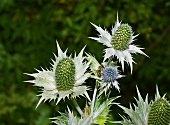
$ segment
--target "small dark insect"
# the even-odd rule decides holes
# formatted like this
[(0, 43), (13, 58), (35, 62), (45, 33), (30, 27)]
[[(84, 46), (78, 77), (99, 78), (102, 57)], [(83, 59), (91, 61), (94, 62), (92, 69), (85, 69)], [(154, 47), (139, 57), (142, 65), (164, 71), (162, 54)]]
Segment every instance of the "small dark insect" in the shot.
[(96, 71), (97, 72), (97, 76), (100, 77), (102, 76), (102, 71), (104, 67), (102, 64), (101, 64)]

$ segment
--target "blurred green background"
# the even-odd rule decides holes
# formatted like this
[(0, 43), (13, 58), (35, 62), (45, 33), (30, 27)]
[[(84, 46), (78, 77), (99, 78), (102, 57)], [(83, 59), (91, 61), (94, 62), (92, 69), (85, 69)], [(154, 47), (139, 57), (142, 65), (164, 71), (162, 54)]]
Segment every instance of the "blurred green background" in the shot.
[[(116, 19), (116, 13), (119, 12), (119, 18), (124, 23), (131, 25), (135, 34), (140, 34), (134, 43), (146, 49), (143, 50), (150, 58), (145, 57), (141, 55), (134, 55), (134, 60), (138, 64), (134, 65), (134, 70), (132, 76), (130, 73), (129, 67), (125, 64), (125, 72), (126, 78), (119, 80), (121, 91), (119, 94), (114, 88), (111, 96), (121, 95), (121, 97), (116, 101), (127, 107), (130, 102), (135, 102), (134, 97), (136, 97), (136, 85), (137, 85), (143, 97), (148, 93), (150, 101), (154, 97), (156, 83), (159, 87), (162, 96), (165, 92), (170, 100), (170, 34), (170, 19), (169, 15), (170, 11), (170, 1), (166, 0), (144, 0), (140, 2), (136, 0), (86, 0), (1, 0), (0, 5), (0, 125), (48, 125), (52, 121), (48, 119), (55, 116), (58, 114), (58, 110), (63, 111), (67, 110), (52, 102), (42, 104), (35, 110), (36, 105), (39, 99), (36, 95), (38, 94), (38, 89), (30, 84), (22, 82), (24, 81), (34, 79), (23, 74), (24, 73), (34, 73), (35, 69), (40, 69), (40, 67), (50, 67), (50, 61), (54, 58), (53, 53), (57, 53), (56, 46), (56, 39), (58, 40), (62, 50), (68, 49), (69, 55), (75, 51), (78, 53), (85, 44), (86, 46), (85, 51), (92, 54), (101, 62), (105, 46), (87, 38), (90, 36), (97, 36), (98, 33), (90, 23), (91, 22), (106, 28), (109, 30), (114, 26)], [(122, 110), (113, 105), (110, 117), (111, 119), (120, 120), (121, 118), (118, 114), (123, 114)], [(88, 85), (93, 84), (94, 80), (87, 80)], [(61, 102), (60, 105), (66, 105), (65, 102)], [(84, 105), (84, 101), (80, 101), (82, 106)]]

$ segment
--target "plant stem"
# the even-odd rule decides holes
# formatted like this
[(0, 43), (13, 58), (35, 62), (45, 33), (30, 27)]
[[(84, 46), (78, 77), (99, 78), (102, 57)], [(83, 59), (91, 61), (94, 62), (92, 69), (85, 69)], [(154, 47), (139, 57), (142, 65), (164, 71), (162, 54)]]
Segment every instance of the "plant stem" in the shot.
[(108, 61), (107, 63), (109, 66), (109, 64), (112, 60), (113, 56), (110, 56)]
[(94, 89), (92, 101), (91, 110), (91, 115), (93, 113), (95, 100), (97, 92), (98, 86), (98, 84), (96, 80), (96, 84)]
[(83, 117), (83, 112), (79, 106), (76, 100), (75, 99), (71, 99), (73, 103), (79, 114)]

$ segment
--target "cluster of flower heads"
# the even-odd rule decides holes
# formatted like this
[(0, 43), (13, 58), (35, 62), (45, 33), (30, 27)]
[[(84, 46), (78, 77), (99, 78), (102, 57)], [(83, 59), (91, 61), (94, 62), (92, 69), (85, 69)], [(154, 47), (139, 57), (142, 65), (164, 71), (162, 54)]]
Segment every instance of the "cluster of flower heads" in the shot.
[(90, 68), (92, 72), (93, 72), (95, 76), (92, 77), (95, 78), (100, 84), (100, 88), (98, 89), (103, 89), (105, 92), (106, 93), (108, 89), (112, 88), (113, 87), (117, 89), (119, 91), (120, 91), (119, 84), (117, 80), (118, 79), (124, 77), (124, 75), (121, 75), (118, 70), (118, 67), (112, 62), (109, 63), (105, 62), (101, 63), (103, 64), (99, 64), (99, 62), (92, 56), (88, 54), (87, 55), (87, 60), (91, 61), (91, 63)]
[[(132, 27), (127, 24), (122, 24), (119, 21), (117, 15), (117, 20), (115, 25), (112, 29), (110, 34), (106, 29), (104, 30), (100, 27), (92, 23), (92, 24), (96, 29), (99, 33), (99, 37), (88, 37), (99, 42), (109, 47), (104, 50), (105, 53), (104, 58), (102, 63), (99, 63), (94, 57), (87, 53), (85, 57), (83, 54), (85, 47), (84, 47), (77, 56), (75, 53), (74, 58), (71, 55), (67, 57), (67, 49), (64, 53), (61, 49), (57, 41), (57, 45), (58, 55), (54, 55), (56, 60), (52, 60), (52, 65), (51, 69), (47, 69), (37, 70), (37, 73), (31, 73), (33, 74), (26, 73), (26, 74), (35, 78), (34, 80), (25, 81), (32, 83), (36, 86), (40, 87), (41, 89), (39, 96), (40, 96), (40, 99), (37, 105), (38, 106), (42, 101), (53, 100), (58, 104), (62, 99), (69, 98), (75, 98), (81, 96), (85, 96), (89, 100), (91, 100), (87, 92), (90, 88), (84, 85), (85, 81), (89, 78), (95, 78), (97, 82), (95, 84), (99, 84), (98, 89), (106, 93), (109, 89), (113, 87), (120, 91), (119, 84), (117, 79), (124, 77), (124, 75), (121, 75), (117, 65), (113, 60), (115, 56), (121, 64), (122, 69), (124, 72), (124, 62), (127, 62), (130, 66), (131, 74), (133, 70), (133, 63), (135, 63), (131, 54), (136, 53), (142, 54), (148, 56), (140, 50), (144, 48), (140, 48), (134, 45), (133, 42), (137, 35), (133, 35)], [(72, 115), (69, 109), (69, 116)], [(92, 71), (88, 71), (89, 68)]]

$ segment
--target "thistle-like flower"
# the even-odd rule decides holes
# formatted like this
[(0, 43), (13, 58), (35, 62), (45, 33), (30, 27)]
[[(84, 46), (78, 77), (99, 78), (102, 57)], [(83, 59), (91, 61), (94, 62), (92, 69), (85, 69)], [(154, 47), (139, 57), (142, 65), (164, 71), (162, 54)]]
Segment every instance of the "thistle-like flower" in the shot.
[(33, 83), (36, 86), (41, 87), (41, 94), (38, 95), (41, 96), (41, 97), (37, 105), (37, 107), (43, 100), (45, 101), (50, 100), (56, 100), (57, 98), (57, 104), (61, 99), (65, 99), (67, 96), (68, 98), (70, 97), (74, 98), (81, 95), (84, 96), (84, 95), (89, 99), (90, 99), (87, 93), (88, 87), (84, 85), (82, 85), (89, 76), (90, 78), (90, 73), (87, 73), (86, 71), (89, 66), (90, 62), (84, 62), (83, 51), (84, 53), (85, 46), (78, 55), (77, 57), (75, 53), (74, 59), (73, 57), (72, 59), (71, 56), (67, 56), (66, 54), (67, 50), (64, 52), (61, 50), (59, 45), (57, 41), (58, 57), (54, 54), (55, 58), (55, 62), (53, 59), (52, 62), (52, 67), (49, 71), (49, 69), (46, 69), (46, 70), (42, 68), (42, 71), (38, 70), (37, 69), (38, 73), (31, 73), (33, 74), (26, 73), (26, 74), (35, 78), (35, 80), (30, 80), (25, 82)]
[(112, 65), (107, 65), (102, 69), (101, 73), (102, 73), (101, 79), (102, 77), (102, 83), (100, 88), (108, 87), (106, 88), (108, 89), (113, 86), (114, 87), (119, 91), (120, 91), (119, 84), (117, 81), (117, 79), (124, 77), (124, 75), (120, 75), (116, 66)]
[(123, 119), (123, 121), (113, 122), (114, 123), (121, 123), (123, 125), (169, 125), (170, 123), (170, 104), (165, 98), (165, 94), (162, 98), (159, 93), (158, 88), (156, 88), (156, 94), (155, 99), (152, 103), (148, 103), (148, 96), (146, 96), (145, 100), (143, 100), (140, 93), (138, 89), (137, 88), (138, 100), (136, 98), (137, 105), (134, 104), (134, 110), (130, 104), (130, 109), (124, 107), (119, 105), (129, 117), (131, 119), (125, 118), (127, 117), (122, 117)]
[(87, 55), (87, 61), (88, 59), (91, 63), (90, 67), (92, 71), (95, 75), (94, 78), (98, 80), (101, 84), (100, 85), (100, 89), (104, 88), (105, 94), (106, 92), (106, 91), (112, 87), (112, 86), (116, 88), (119, 92), (120, 91), (119, 84), (117, 80), (118, 79), (124, 77), (124, 75), (119, 74), (119, 72), (116, 66), (111, 62), (109, 64), (105, 62), (102, 62), (104, 63), (100, 65), (96, 59), (92, 56), (88, 54)]
[(150, 112), (149, 110), (148, 119), (148, 125), (170, 125), (170, 105), (169, 100), (168, 102), (165, 98), (165, 95), (162, 97), (161, 98), (157, 89), (157, 93), (158, 93), (155, 99), (156, 100), (152, 102)]
[(91, 23), (96, 29), (100, 34), (99, 33), (99, 38), (93, 37), (88, 37), (95, 40), (107, 46), (109, 48), (105, 49), (104, 61), (105, 60), (113, 56), (116, 56), (121, 64), (123, 72), (124, 70), (124, 62), (126, 62), (130, 65), (131, 73), (132, 73), (133, 68), (133, 64), (131, 63), (135, 63), (131, 54), (132, 53), (138, 53), (148, 56), (143, 52), (140, 50), (144, 48), (140, 48), (132, 44), (134, 40), (138, 35), (132, 35), (134, 34), (131, 27), (127, 24), (121, 24), (118, 19), (118, 14), (117, 17), (117, 23), (116, 21), (114, 28), (113, 27), (111, 31), (112, 32), (111, 34), (105, 29), (104, 31), (101, 27), (94, 25), (96, 24)]

